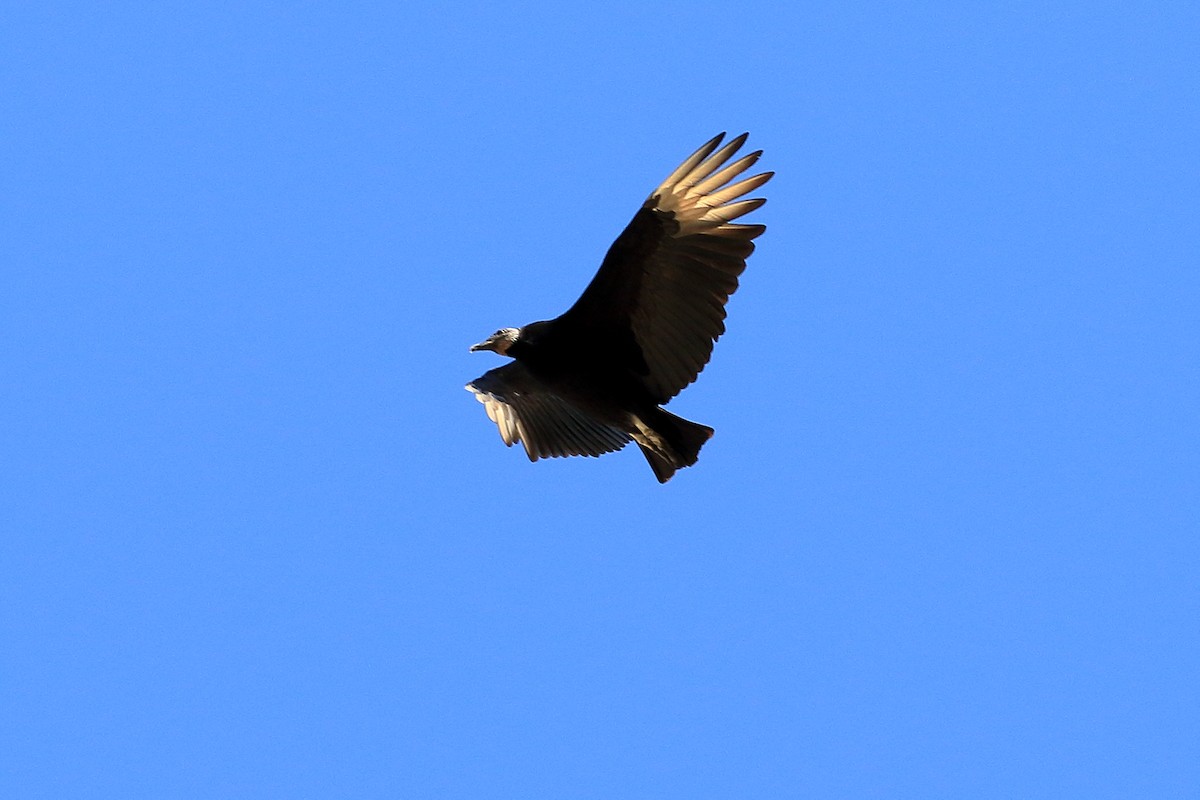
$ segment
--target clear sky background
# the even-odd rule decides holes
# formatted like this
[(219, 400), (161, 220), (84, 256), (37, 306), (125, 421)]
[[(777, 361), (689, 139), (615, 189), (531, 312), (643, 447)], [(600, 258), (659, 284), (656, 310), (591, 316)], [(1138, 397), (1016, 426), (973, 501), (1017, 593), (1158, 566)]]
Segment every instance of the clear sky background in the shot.
[[(708, 798), (1180, 798), (1200, 796), (1200, 12), (1196, 3), (235, 3), (83, 4), (13, 3), (0, 26), (0, 513), (0, 795), (5, 797)], [(775, 176), (758, 219), (767, 224), (709, 368), (670, 410), (717, 428), (698, 465), (660, 487), (638, 452), (531, 464), (503, 442), (463, 385), (502, 360), (466, 349), (497, 328), (557, 315), (574, 300), (645, 195), (688, 153), (719, 130), (747, 131)]]

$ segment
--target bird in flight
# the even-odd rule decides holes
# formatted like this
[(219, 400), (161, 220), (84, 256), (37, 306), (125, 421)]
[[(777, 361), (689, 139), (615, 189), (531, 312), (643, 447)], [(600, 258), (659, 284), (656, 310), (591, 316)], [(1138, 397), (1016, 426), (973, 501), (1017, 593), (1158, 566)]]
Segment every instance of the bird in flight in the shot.
[(723, 133), (703, 144), (655, 189), (610, 248), (592, 281), (572, 307), (555, 319), (499, 330), (469, 350), (489, 350), (514, 360), (489, 371), (466, 386), (484, 406), (507, 446), (521, 442), (529, 459), (578, 455), (599, 456), (636, 442), (660, 483), (668, 481), (678, 469), (693, 465), (714, 429), (671, 414), (661, 407), (695, 379), (708, 362), (716, 339), (724, 332), (725, 306), (765, 225), (733, 222), (760, 207), (765, 199), (738, 199), (764, 185), (774, 174), (769, 172), (739, 179), (762, 155), (759, 150), (732, 160), (748, 136), (742, 133), (722, 146)]

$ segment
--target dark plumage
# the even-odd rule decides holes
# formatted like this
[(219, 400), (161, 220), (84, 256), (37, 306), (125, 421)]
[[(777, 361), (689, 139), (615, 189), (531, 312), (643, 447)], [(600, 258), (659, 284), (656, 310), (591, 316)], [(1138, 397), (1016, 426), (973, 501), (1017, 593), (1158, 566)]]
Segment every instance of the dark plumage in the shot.
[(762, 205), (764, 199), (738, 199), (769, 181), (770, 172), (731, 183), (760, 158), (759, 150), (727, 164), (746, 139), (745, 133), (719, 148), (723, 133), (701, 147), (656, 188), (610, 248), (598, 272), (574, 306), (555, 319), (499, 331), (470, 350), (491, 350), (515, 361), (488, 372), (466, 387), (484, 404), (507, 446), (520, 441), (530, 459), (573, 455), (597, 456), (623, 448), (631, 439), (638, 444), (660, 483), (669, 480), (677, 469), (693, 465), (713, 429), (675, 416), (660, 408), (695, 379), (709, 360), (715, 340), (724, 332), (725, 305), (764, 226), (732, 222)]

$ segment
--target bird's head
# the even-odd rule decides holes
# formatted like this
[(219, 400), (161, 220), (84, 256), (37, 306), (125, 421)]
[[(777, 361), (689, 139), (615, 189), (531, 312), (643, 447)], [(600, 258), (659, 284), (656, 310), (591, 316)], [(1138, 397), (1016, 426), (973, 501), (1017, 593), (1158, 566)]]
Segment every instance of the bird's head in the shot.
[(483, 341), (470, 347), (471, 352), (489, 350), (505, 356), (510, 347), (519, 340), (521, 330), (516, 328), (505, 328), (499, 330)]

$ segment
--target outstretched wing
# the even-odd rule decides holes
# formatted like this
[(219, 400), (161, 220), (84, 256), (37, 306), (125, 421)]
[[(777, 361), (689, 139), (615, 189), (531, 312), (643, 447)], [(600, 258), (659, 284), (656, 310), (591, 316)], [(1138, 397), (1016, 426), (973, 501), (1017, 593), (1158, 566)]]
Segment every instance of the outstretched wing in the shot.
[(509, 446), (521, 442), (529, 459), (535, 461), (543, 457), (557, 457), (578, 455), (597, 456), (620, 449), (631, 440), (629, 435), (620, 430), (596, 421), (546, 389), (520, 362), (515, 361), (502, 367), (491, 370), (465, 387), (484, 405), (488, 415), (498, 426), (503, 441)]
[(715, 340), (724, 332), (725, 303), (738, 286), (738, 279), (765, 226), (732, 222), (763, 205), (765, 199), (737, 199), (765, 184), (774, 174), (769, 172), (733, 182), (757, 161), (762, 151), (755, 151), (727, 164), (748, 137), (744, 133), (719, 148), (725, 134), (719, 134), (694, 153), (653, 192), (609, 250), (599, 270), (579, 300), (561, 318), (581, 328), (602, 331), (628, 329), (639, 346), (644, 364), (634, 364), (652, 398), (663, 404), (694, 380), (709, 360)]

